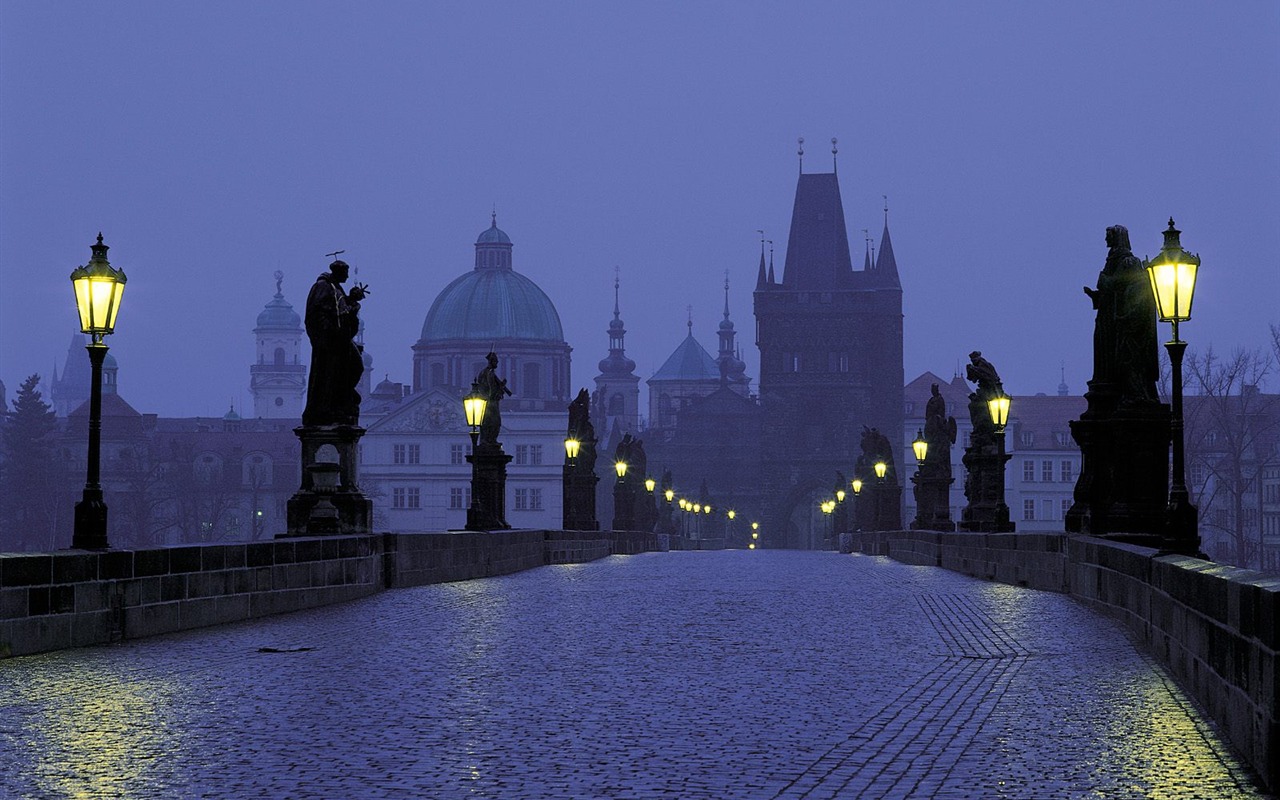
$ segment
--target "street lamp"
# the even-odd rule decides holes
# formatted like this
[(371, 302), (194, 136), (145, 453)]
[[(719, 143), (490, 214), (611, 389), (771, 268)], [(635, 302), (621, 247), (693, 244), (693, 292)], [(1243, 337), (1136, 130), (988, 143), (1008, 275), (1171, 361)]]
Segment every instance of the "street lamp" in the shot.
[(846, 492), (841, 488), (836, 491), (836, 502), (841, 503), (845, 500)]
[(674, 497), (674, 490), (670, 488), (666, 489), (664, 494), (665, 498), (668, 502), (672, 502)]
[(82, 332), (91, 336), (91, 342), (86, 346), (91, 364), (91, 383), (87, 477), (81, 501), (75, 506), (72, 548), (79, 549), (107, 549), (107, 510), (100, 481), (101, 404), (102, 368), (108, 348), (102, 339), (113, 332), (126, 280), (123, 270), (112, 268), (106, 257), (108, 248), (99, 232), (96, 244), (91, 245), (92, 256), (88, 264), (74, 269), (70, 276), (73, 285)]
[(883, 481), (887, 472), (887, 463), (883, 460), (878, 460), (874, 465), (874, 471), (877, 479)]
[(646, 490), (651, 494), (654, 490), (656, 485), (656, 481), (652, 478), (647, 478), (645, 481)]
[(571, 436), (564, 440), (567, 457), (571, 462), (575, 461), (580, 451), (581, 442), (577, 439)]
[(1165, 344), (1170, 359), (1172, 376), (1172, 478), (1167, 515), (1167, 535), (1174, 551), (1195, 556), (1199, 551), (1197, 510), (1190, 502), (1185, 480), (1182, 362), (1187, 343), (1179, 339), (1179, 323), (1189, 320), (1200, 258), (1183, 250), (1180, 244), (1180, 233), (1171, 217), (1162, 249), (1154, 260), (1144, 260), (1157, 306), (1159, 320), (1172, 323), (1172, 339)]
[(615, 470), (620, 482), (624, 478), (628, 468), (626, 462), (622, 460), (615, 461)]
[[(481, 391), (477, 383), (473, 382), (471, 392), (463, 398), (465, 416), (474, 450), (478, 445), (478, 438), (487, 405), (487, 400)], [(568, 445), (566, 441), (566, 448), (568, 451)]]
[(913, 452), (917, 460), (918, 465), (923, 466), (927, 455), (928, 443), (923, 436), (922, 430), (918, 429), (918, 433), (916, 438), (912, 443)]
[(1001, 391), (987, 401), (989, 413), (994, 426), (997, 439), (997, 467), (999, 478), (998, 482), (999, 490), (996, 509), (996, 526), (998, 530), (1012, 529), (1009, 525), (1009, 510), (1006, 503), (1006, 483), (1005, 476), (1006, 454), (1006, 428), (1012, 399)]
[(735, 518), (736, 514), (735, 510), (731, 509), (727, 512), (727, 516), (729, 520), (733, 520)]
[(863, 481), (859, 478), (854, 477), (851, 482), (851, 487), (855, 495), (855, 497), (859, 495), (862, 489)]

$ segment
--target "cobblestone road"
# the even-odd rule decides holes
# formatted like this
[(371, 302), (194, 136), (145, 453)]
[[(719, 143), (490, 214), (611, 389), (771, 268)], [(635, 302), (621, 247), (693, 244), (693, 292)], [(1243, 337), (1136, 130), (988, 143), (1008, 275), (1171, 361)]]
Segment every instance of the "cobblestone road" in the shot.
[(878, 558), (817, 553), (727, 551), (614, 557), (587, 565), (549, 567), (507, 577), (394, 591), (353, 603), (245, 624), (0, 662), (0, 797), (427, 798), (1215, 798), (1260, 797), (1250, 776), (1169, 678), (1135, 649), (1119, 627), (1062, 596), (998, 585)]

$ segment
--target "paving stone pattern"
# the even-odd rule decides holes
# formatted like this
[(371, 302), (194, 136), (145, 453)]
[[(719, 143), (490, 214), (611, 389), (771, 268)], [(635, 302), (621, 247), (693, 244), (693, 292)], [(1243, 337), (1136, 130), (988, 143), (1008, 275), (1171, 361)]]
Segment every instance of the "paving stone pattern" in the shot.
[(876, 557), (772, 551), (724, 551), (615, 556), (588, 564), (544, 567), (515, 575), (393, 591), (349, 603), (246, 623), (0, 662), (0, 798), (53, 797), (370, 798), (1264, 798), (1248, 772), (1161, 669), (1135, 649), (1120, 627), (1064, 596), (996, 584)]

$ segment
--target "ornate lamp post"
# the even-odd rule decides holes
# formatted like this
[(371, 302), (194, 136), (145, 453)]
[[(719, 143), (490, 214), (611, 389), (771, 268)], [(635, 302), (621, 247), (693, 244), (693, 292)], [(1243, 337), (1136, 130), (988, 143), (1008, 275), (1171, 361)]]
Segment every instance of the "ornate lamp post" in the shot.
[(580, 450), (581, 442), (574, 437), (569, 437), (564, 440), (567, 458), (570, 463), (575, 463)]
[(472, 464), (472, 502), (467, 514), (465, 530), (482, 531), (510, 528), (505, 519), (505, 493), (506, 465), (512, 458), (503, 452), (500, 444), (496, 442), (479, 442), (481, 429), (488, 410), (488, 402), (478, 383), (473, 382), (471, 392), (463, 398), (464, 411), (473, 445), (472, 452), (466, 459)]
[(913, 452), (916, 458), (918, 467), (922, 467), (926, 459), (928, 448), (928, 442), (924, 439), (922, 430), (918, 430), (917, 438), (912, 443)]
[[(487, 400), (480, 391), (479, 386), (473, 382), (471, 392), (464, 397), (463, 401), (466, 420), (469, 427), (470, 436), (474, 450), (478, 444), (479, 431), (483, 420), (487, 404)], [(575, 443), (574, 450), (575, 457), (577, 448)], [(566, 441), (566, 451), (570, 446)]]
[(1002, 392), (988, 400), (988, 407), (995, 430), (998, 445), (997, 454), (998, 491), (996, 509), (997, 524), (1000, 530), (1011, 529), (1009, 511), (1006, 501), (1006, 487), (1005, 470), (1007, 458), (1006, 451), (1006, 429), (1011, 403), (1011, 398)]
[(1200, 539), (1198, 535), (1197, 509), (1190, 503), (1185, 477), (1182, 363), (1187, 343), (1179, 339), (1179, 323), (1189, 320), (1200, 258), (1183, 250), (1180, 244), (1180, 233), (1171, 217), (1162, 249), (1155, 259), (1144, 262), (1156, 300), (1158, 317), (1161, 321), (1172, 323), (1172, 339), (1165, 344), (1172, 368), (1172, 477), (1167, 514), (1167, 537), (1170, 549), (1176, 552), (1191, 555), (1199, 554)]
[(614, 487), (614, 511), (613, 530), (617, 531), (632, 530), (636, 529), (634, 514), (635, 499), (630, 486), (625, 480), (628, 470), (628, 465), (623, 459), (617, 459), (614, 465), (617, 478)]
[(860, 507), (860, 497), (863, 486), (862, 478), (854, 477), (851, 481), (851, 486), (854, 496), (854, 505), (852, 511), (852, 522), (851, 527), (855, 530), (861, 530)]
[(107, 510), (100, 481), (101, 401), (102, 368), (108, 348), (102, 339), (113, 331), (127, 277), (122, 270), (112, 268), (106, 257), (108, 249), (100, 232), (96, 244), (91, 246), (92, 255), (88, 264), (74, 269), (71, 275), (82, 332), (92, 337), (87, 349), (91, 364), (91, 381), (87, 477), (81, 501), (75, 506), (72, 548), (79, 549), (107, 550)]

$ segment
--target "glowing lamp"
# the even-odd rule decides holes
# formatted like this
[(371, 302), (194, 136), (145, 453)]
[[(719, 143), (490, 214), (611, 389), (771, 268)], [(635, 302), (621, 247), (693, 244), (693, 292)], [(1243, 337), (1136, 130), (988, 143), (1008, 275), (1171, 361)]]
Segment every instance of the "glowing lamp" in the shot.
[(841, 488), (836, 491), (836, 498), (837, 502), (843, 502), (846, 496), (846, 492)]
[(918, 464), (923, 465), (926, 458), (928, 447), (928, 443), (924, 438), (921, 430), (918, 430), (917, 438), (912, 443), (913, 451), (917, 460)]
[(758, 532), (753, 531), (752, 535), (752, 539), (754, 540), (758, 540), (759, 536)]
[(751, 522), (751, 527), (753, 531), (758, 530), (759, 526), (759, 522)]
[(107, 260), (106, 253), (109, 248), (103, 242), (102, 234), (98, 233), (97, 244), (91, 246), (92, 255), (88, 264), (74, 269), (70, 277), (73, 285), (82, 332), (91, 335), (94, 342), (100, 342), (104, 336), (113, 332), (125, 284), (127, 279), (123, 271), (112, 267)]
[(703, 512), (707, 514), (710, 514), (713, 508), (709, 505), (707, 505), (703, 507)]
[(1174, 227), (1174, 220), (1170, 218), (1169, 227), (1164, 233), (1165, 242), (1162, 249), (1155, 259), (1144, 262), (1156, 301), (1158, 315), (1161, 321), (1175, 323), (1189, 320), (1200, 257), (1184, 251), (1180, 244), (1180, 231)]
[(701, 513), (702, 507), (700, 503), (696, 503), (692, 506), (694, 513)]
[(679, 502), (679, 506), (683, 511), (686, 507), (687, 503), (686, 499), (682, 498), (680, 498)]
[(620, 479), (624, 478), (627, 471), (628, 466), (625, 461), (621, 460), (615, 461), (615, 470), (618, 477)]
[(728, 519), (732, 520), (735, 518), (736, 514), (735, 510), (731, 509), (727, 512)]
[(478, 384), (473, 382), (471, 392), (463, 400), (465, 416), (474, 443), (479, 433), (487, 405), (487, 400), (481, 392)]
[(862, 487), (863, 483), (860, 478), (854, 478), (851, 482), (851, 486), (855, 495), (856, 496), (860, 494)]
[(674, 490), (669, 488), (665, 490), (665, 499), (669, 502), (673, 501), (674, 495)]
[(567, 437), (564, 442), (567, 456), (569, 460), (575, 460), (577, 457), (580, 450), (581, 442), (573, 437)]
[(874, 464), (874, 471), (877, 478), (882, 480), (885, 478), (887, 471), (887, 463), (881, 459)]
[(749, 544), (749, 549), (753, 550), (757, 547), (756, 546), (754, 542), (750, 543)]
[(645, 486), (647, 491), (651, 493), (654, 491), (656, 485), (656, 481), (650, 477), (645, 480)]
[(989, 412), (997, 433), (1002, 433), (1006, 427), (1010, 408), (1010, 398), (1006, 395), (1002, 393), (988, 400)]

